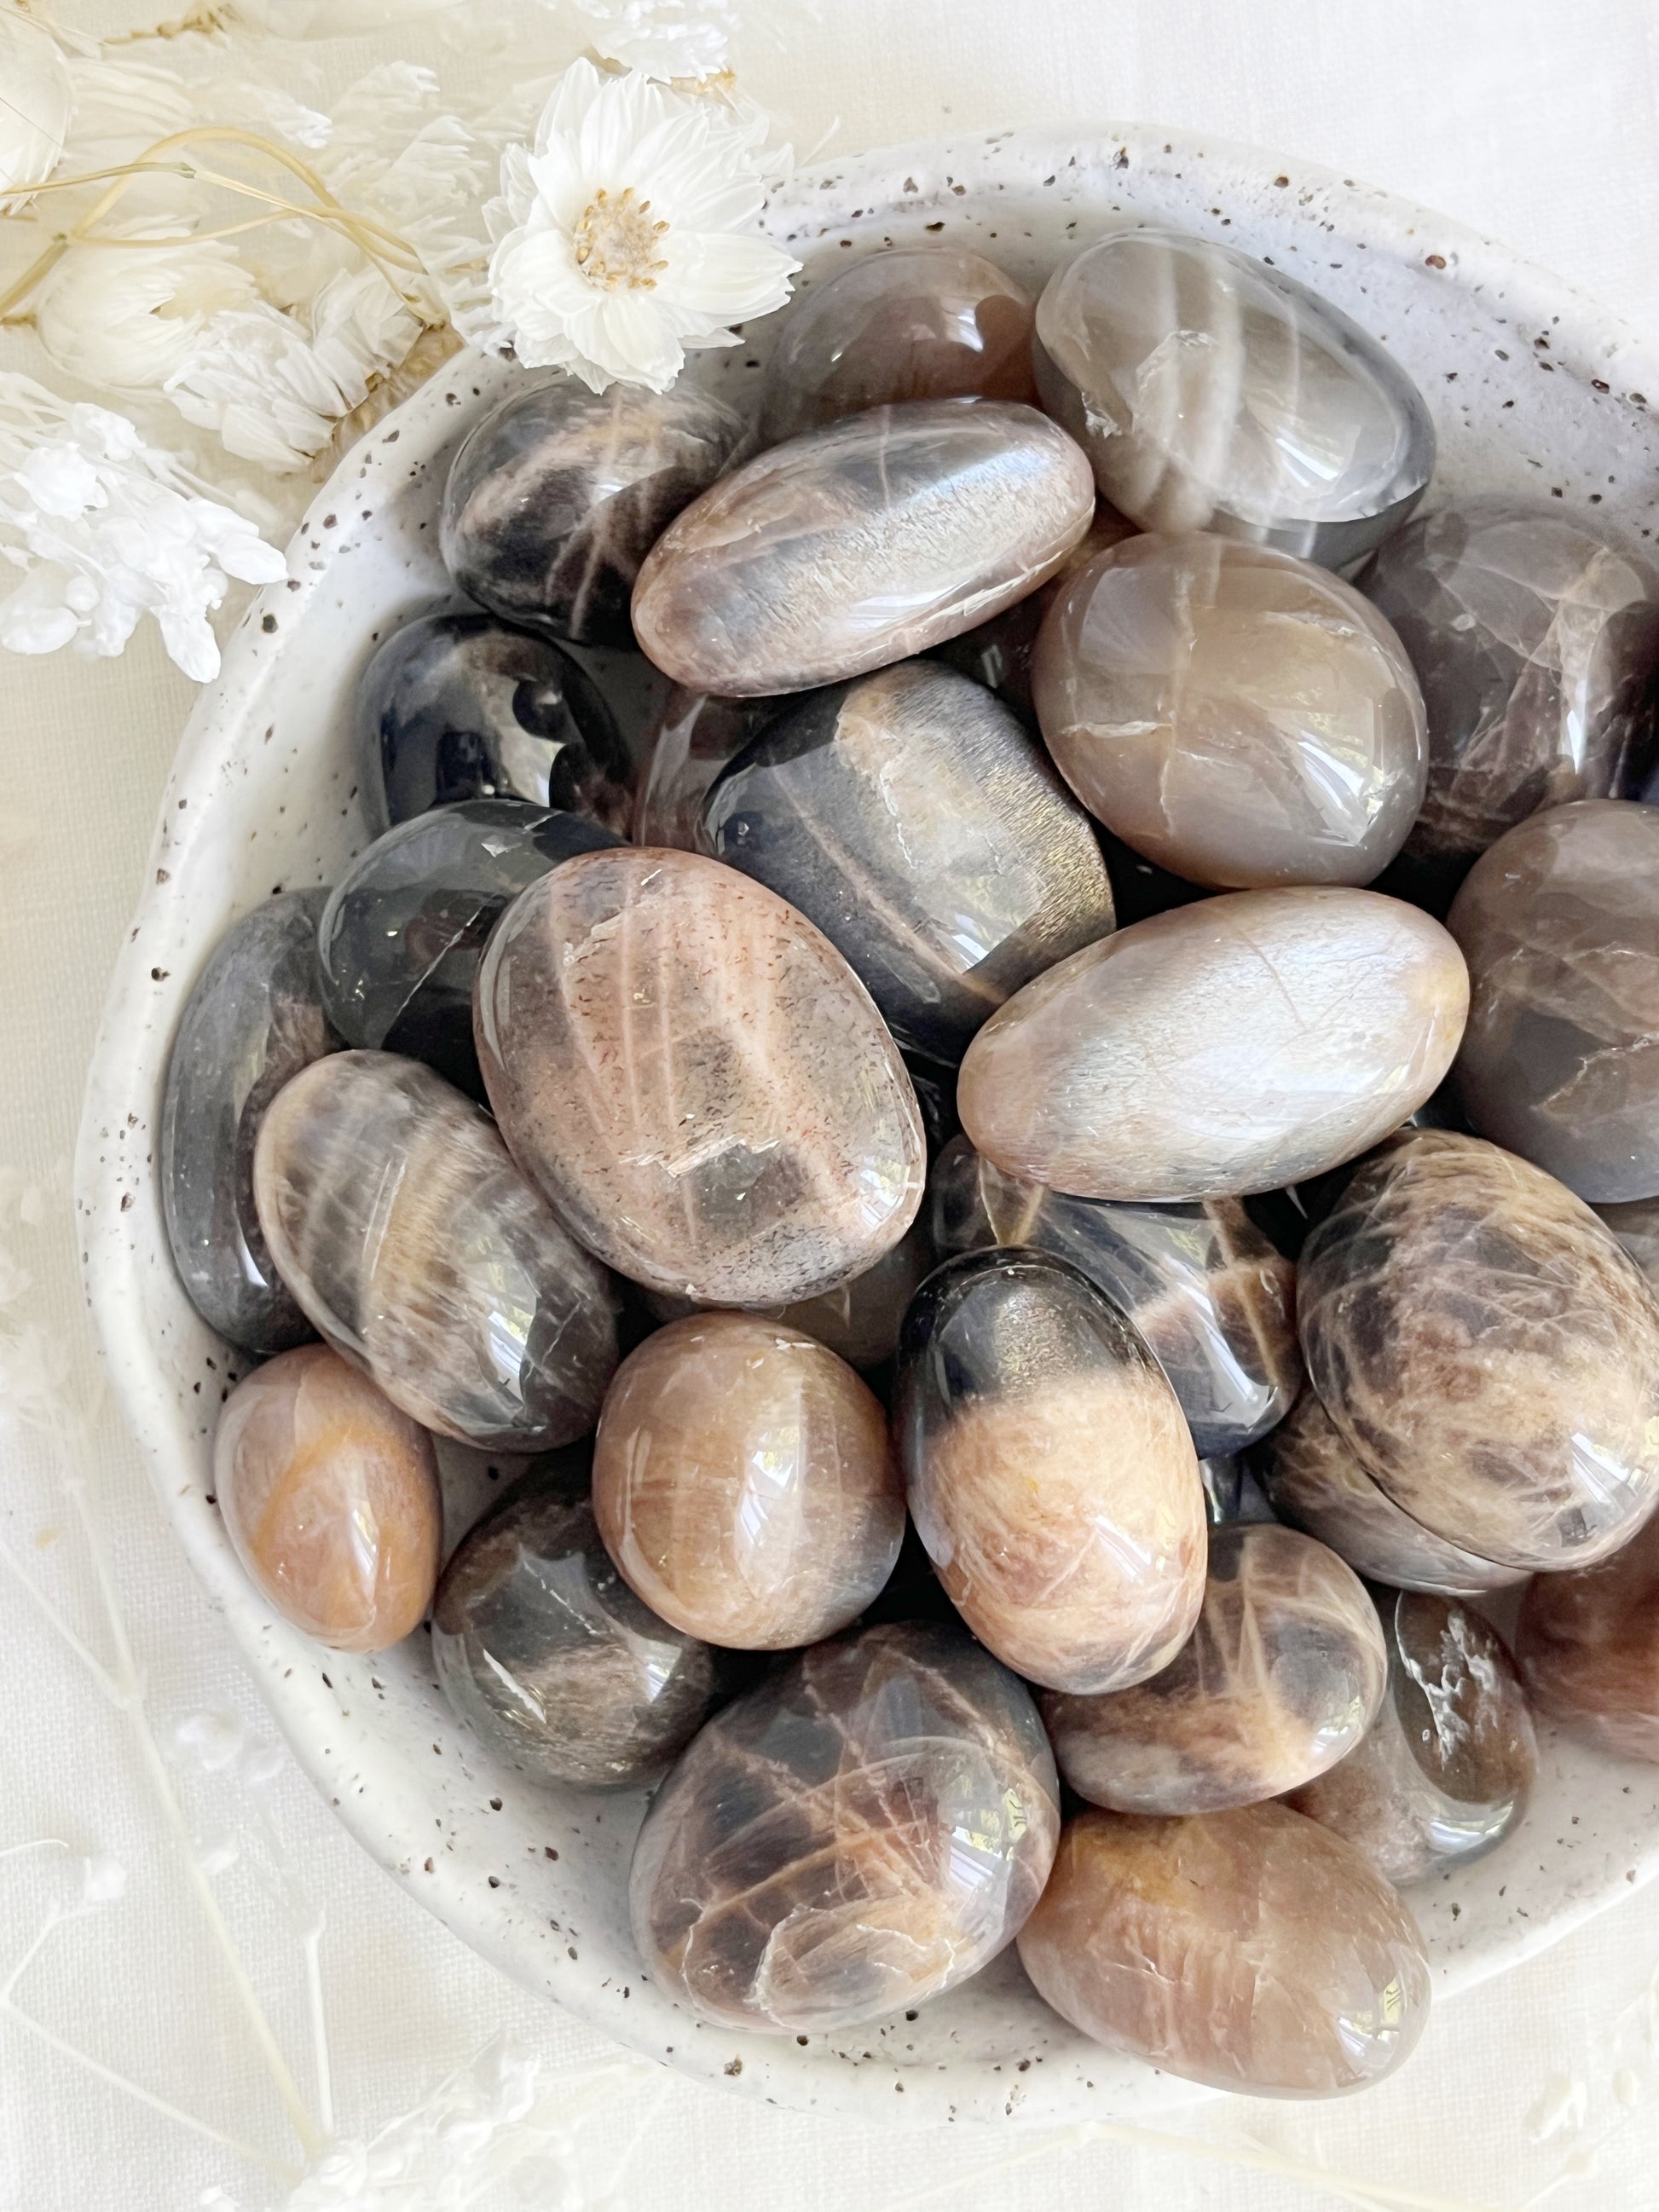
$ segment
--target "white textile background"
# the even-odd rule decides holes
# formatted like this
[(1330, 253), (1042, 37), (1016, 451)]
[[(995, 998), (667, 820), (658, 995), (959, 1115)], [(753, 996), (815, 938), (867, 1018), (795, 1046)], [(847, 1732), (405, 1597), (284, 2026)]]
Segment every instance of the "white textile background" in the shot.
[[(1247, 141), (1400, 191), (1509, 241), (1659, 335), (1659, 23), (1651, 0), (829, 0), (766, 22), (766, 0), (750, 0), (739, 54), (747, 83), (809, 149), (838, 119), (840, 148), (1022, 122), (1144, 119)], [(106, 971), (137, 892), (158, 795), (191, 696), (146, 633), (121, 663), (0, 660), (0, 1245), (32, 1272), (31, 1317), (85, 1362), (64, 1179)], [(1659, 1945), (1659, 1885), (1515, 1976), (1440, 2009), (1418, 2055), (1395, 2083), (1338, 2107), (1220, 2104), (1186, 2124), (1439, 2200), (1516, 2208), (1554, 2181), (1551, 2204), (1626, 2212), (1652, 2205), (1659, 2121), (1643, 2044)], [(125, 1863), (125, 1897), (59, 1931), (16, 1991), (34, 2017), (218, 2128), (280, 2149), (281, 2118), (177, 1865), (162, 1845), (131, 1744), (43, 1625), (1, 1583), (0, 1847), (46, 1835)], [(987, 2195), (1012, 2212), (1060, 2201), (1079, 2212), (1259, 2212), (1349, 2201), (1334, 2191), (1142, 2148), (985, 2134), (915, 2136), (796, 2118), (661, 2077), (630, 2087), (592, 2148), (586, 2196), (634, 2212), (876, 2212)], [(328, 1911), (324, 1953), (343, 2129), (363, 2132), (410, 2106), (501, 2027), (558, 2069), (599, 2057), (596, 2038), (498, 1979), (374, 1869), (289, 1766), (265, 1793), (294, 1862)], [(23, 2212), (181, 2212), (216, 2184), (247, 2208), (275, 2201), (263, 2176), (118, 2095), (0, 2017), (0, 2205)], [(91, 1473), (160, 1723), (210, 1712), (257, 1741), (272, 1733), (161, 1522), (134, 1450), (106, 1420)], [(94, 1589), (61, 1501), (26, 1450), (0, 1472), (0, 1529), (81, 1623), (95, 1623)], [(290, 2050), (305, 2045), (298, 1950), (246, 1857), (218, 1879), (255, 1981)], [(47, 1856), (0, 1859), (0, 1979), (64, 1879)], [(203, 1831), (234, 1819), (222, 1788), (189, 1784)], [(388, 51), (358, 40), (328, 58), (343, 79)], [(636, 2130), (639, 2143), (614, 2187), (607, 2160)], [(88, 0), (59, 0), (64, 17), (105, 15)], [(0, 337), (0, 361), (26, 358), (27, 340)]]

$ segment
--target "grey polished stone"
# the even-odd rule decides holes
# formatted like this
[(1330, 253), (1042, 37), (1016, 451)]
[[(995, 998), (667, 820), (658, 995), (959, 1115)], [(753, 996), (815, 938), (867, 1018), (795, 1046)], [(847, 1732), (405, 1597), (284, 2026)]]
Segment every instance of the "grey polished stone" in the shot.
[(317, 955), (317, 925), (329, 893), (320, 889), (281, 894), (242, 918), (220, 940), (191, 994), (171, 1055), (161, 1114), (160, 1178), (164, 1218), (175, 1266), (193, 1304), (214, 1329), (240, 1348), (268, 1356), (304, 1343), (314, 1333), (276, 1270), (258, 1221), (253, 1193), (253, 1151), (261, 1120), (271, 1100), (295, 1073), (343, 1044), (324, 1013)]
[(767, 698), (729, 699), (685, 690), (672, 685), (647, 732), (642, 767), (630, 834), (635, 845), (708, 852), (702, 812), (710, 787), (726, 765), (756, 738), (787, 702)]

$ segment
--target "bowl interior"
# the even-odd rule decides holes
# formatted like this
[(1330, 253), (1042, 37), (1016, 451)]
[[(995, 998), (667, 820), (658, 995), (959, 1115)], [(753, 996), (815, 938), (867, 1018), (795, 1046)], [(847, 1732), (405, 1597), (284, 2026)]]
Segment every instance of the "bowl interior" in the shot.
[[(77, 1172), (88, 1292), (114, 1382), (180, 1540), (225, 1616), (295, 1753), (365, 1847), (428, 1908), (502, 1969), (631, 2047), (707, 2079), (789, 2106), (915, 2122), (1024, 2117), (1048, 2124), (1135, 2112), (1202, 2093), (1083, 2040), (1036, 1999), (1012, 1952), (945, 2001), (844, 2036), (748, 2038), (696, 2022), (647, 1981), (626, 1929), (625, 1871), (643, 1800), (545, 1792), (498, 1767), (453, 1718), (436, 1687), (425, 1633), (372, 1659), (322, 1651), (269, 1613), (231, 1555), (211, 1497), (210, 1441), (217, 1409), (242, 1366), (194, 1316), (171, 1269), (154, 1170), (154, 1133), (172, 1036), (191, 984), (227, 925), (277, 890), (331, 881), (364, 842), (348, 738), (355, 678), (386, 631), (445, 593), (435, 517), (448, 459), (473, 419), (516, 380), (507, 366), (461, 355), (345, 459), (292, 544), (289, 575), (251, 606), (190, 722), (164, 803), (143, 899), (112, 983), (88, 1089)], [(1659, 444), (1643, 386), (1659, 401), (1659, 365), (1613, 319), (1498, 247), (1389, 197), (1246, 152), (1139, 129), (1070, 140), (1036, 131), (897, 149), (801, 174), (772, 204), (767, 222), (817, 279), (888, 241), (971, 242), (1030, 283), (1114, 222), (1170, 222), (1266, 257), (1328, 296), (1391, 347), (1426, 392), (1442, 443), (1433, 498), (1479, 489), (1555, 501), (1645, 540), (1659, 481)], [(1545, 1732), (1538, 1796), (1521, 1834), (1495, 1856), (1412, 1893), (1443, 1991), (1465, 1986), (1537, 1950), (1659, 1869), (1659, 1773), (1613, 1765)], [(775, 319), (732, 349), (698, 359), (698, 378), (742, 403), (754, 392)], [(485, 1468), (451, 1467), (457, 1522), (492, 1485)]]

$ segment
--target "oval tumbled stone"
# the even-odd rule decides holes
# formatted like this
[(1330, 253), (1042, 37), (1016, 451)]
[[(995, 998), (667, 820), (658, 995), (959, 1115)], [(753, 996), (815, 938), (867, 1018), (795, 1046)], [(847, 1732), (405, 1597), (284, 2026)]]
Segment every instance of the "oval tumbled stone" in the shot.
[(913, 1521), (947, 1595), (986, 1646), (1028, 1680), (1056, 1689), (1096, 1693), (1140, 1681), (1170, 1662), (1192, 1630), (1204, 1595), (1206, 1510), (1193, 1443), (1172, 1388), (1141, 1338), (1117, 1309), (1074, 1267), (1039, 1253), (1017, 1250), (970, 1253), (939, 1268), (914, 1299), (902, 1333), (895, 1424)]
[(1615, 1757), (1659, 1765), (1659, 1518), (1650, 1519), (1627, 1546), (1599, 1565), (1583, 1571), (1534, 1577), (1522, 1601), (1516, 1632), (1516, 1655), (1526, 1686), (1536, 1709), (1573, 1735)]
[(1626, 1544), (1659, 1500), (1659, 1304), (1636, 1265), (1589, 1207), (1541, 1170), (1480, 1139), (1443, 1130), (1412, 1130), (1357, 1170), (1333, 1211), (1310, 1235), (1298, 1267), (1298, 1321), (1310, 1378), (1335, 1428), (1388, 1496), (1415, 1521), (1480, 1558), (1539, 1572), (1589, 1565)]
[(592, 1428), (617, 1358), (616, 1295), (603, 1270), (570, 1239), (540, 1194), (515, 1167), (487, 1115), (426, 1067), (388, 1054), (350, 1051), (316, 1063), (284, 1089), (265, 1116), (254, 1159), (259, 1219), (281, 1273), (317, 1328), (337, 1349), (364, 1367), (395, 1403), (430, 1430), (480, 1447), (532, 1452), (572, 1441)]
[(1087, 2036), (1178, 2075), (1224, 2090), (1297, 2097), (1335, 2095), (1379, 2081), (1410, 2054), (1428, 2018), (1431, 1980), (1421, 1936), (1408, 1909), (1350, 1843), (1281, 1805), (1269, 1802), (1188, 1818), (1149, 1819), (1090, 1809), (1066, 1825), (1048, 1889), (1018, 1940), (1021, 1960), (1042, 1996)]
[(972, 628), (1024, 597), (1058, 568), (1087, 529), (1094, 511), (1093, 478), (1080, 448), (1032, 408), (996, 402), (923, 401), (857, 414), (768, 451), (708, 489), (666, 530), (642, 566), (633, 599), (634, 629), (647, 657), (680, 684), (732, 696), (784, 693), (836, 682), (923, 651)]
[(1072, 956), (1017, 994), (977, 1034), (963, 1063), (957, 1105), (974, 1146), (1004, 1170), (1079, 1196), (1146, 1201), (1238, 1195), (1282, 1188), (1355, 1157), (1398, 1126), (1437, 1089), (1455, 1052), (1467, 1008), (1468, 977), (1457, 945), (1437, 921), (1405, 903), (1356, 888), (1297, 887), (1228, 894), (1151, 917)]
[(526, 891), (497, 925), (480, 972), (476, 1016), (479, 1055), (490, 1100), (509, 1146), (583, 1244), (646, 1287), (714, 1305), (761, 1306), (808, 1298), (873, 1266), (906, 1232), (920, 1206), (926, 1166), (923, 1127), (908, 1074), (870, 997), (829, 940), (771, 890), (700, 854), (629, 848), (577, 856)]

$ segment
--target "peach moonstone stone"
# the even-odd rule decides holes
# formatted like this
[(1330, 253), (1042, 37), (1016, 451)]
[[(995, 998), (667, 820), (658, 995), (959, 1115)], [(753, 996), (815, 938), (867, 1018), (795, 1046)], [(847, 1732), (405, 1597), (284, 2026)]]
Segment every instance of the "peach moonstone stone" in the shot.
[(1516, 1629), (1516, 1654), (1525, 1685), (1537, 1711), (1578, 1737), (1617, 1757), (1659, 1764), (1659, 1518), (1655, 1518), (1609, 1560), (1583, 1571), (1535, 1577), (1523, 1599)]
[(1370, 2086), (1393, 2071), (1412, 2051), (1427, 2020), (1431, 1982), (1422, 1939), (1407, 1906), (1347, 1841), (1275, 1802), (1183, 1818), (1146, 1818), (1088, 1810), (1066, 1826), (1048, 1887), (1018, 1940), (1021, 1960), (1042, 1996), (1085, 2034), (1176, 2075), (1225, 2090), (1301, 2098), (1328, 2096)]
[(883, 1589), (896, 1562), (904, 1528), (903, 1496), (881, 1404), (849, 1365), (815, 1340), (757, 1316), (714, 1312), (679, 1320), (649, 1337), (621, 1366), (604, 1407), (593, 1455), (593, 1505), (601, 1535), (617, 1568), (636, 1595), (676, 1629), (727, 1649), (782, 1650), (817, 1641), (848, 1625)]
[(219, 1507), (234, 1547), (257, 1586), (285, 1620), (324, 1644), (345, 1650), (375, 1651), (393, 1645), (416, 1629), (432, 1599), (439, 1567), (442, 1510), (431, 1437), (362, 1374), (327, 1347), (313, 1345), (284, 1353), (250, 1374), (235, 1388), (222, 1413), (215, 1441), (214, 1478)]

